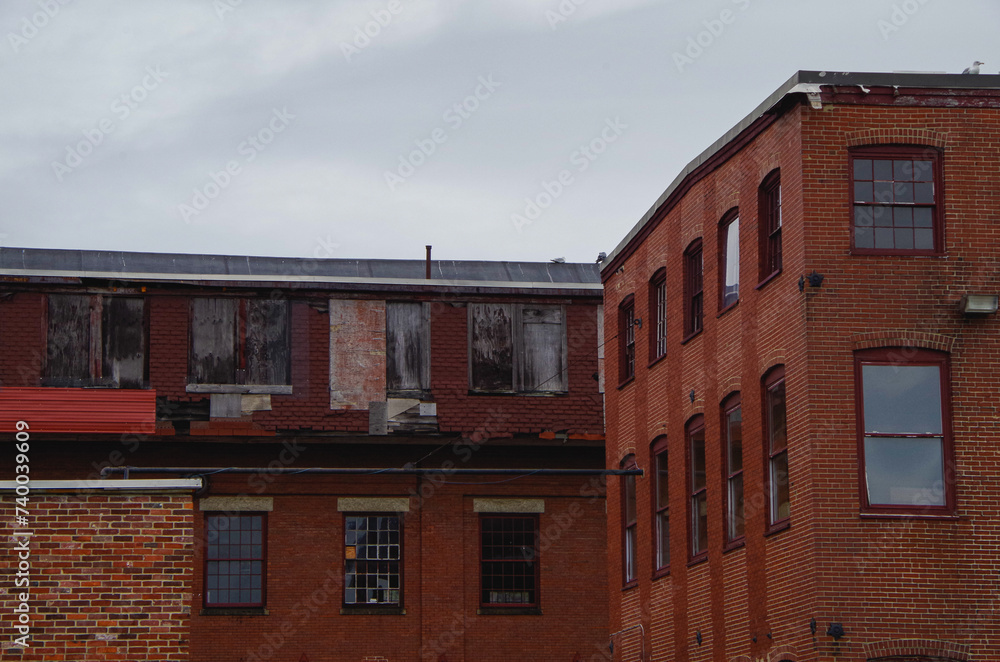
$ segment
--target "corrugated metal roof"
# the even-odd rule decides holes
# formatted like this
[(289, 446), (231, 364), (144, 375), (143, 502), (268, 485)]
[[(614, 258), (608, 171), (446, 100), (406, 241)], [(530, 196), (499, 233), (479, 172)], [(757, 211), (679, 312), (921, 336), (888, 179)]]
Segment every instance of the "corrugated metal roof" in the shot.
[(551, 284), (592, 286), (601, 284), (598, 264), (578, 263), (431, 260), (431, 282), (425, 279), (426, 262), (422, 260), (360, 259), (320, 259), (106, 251), (19, 248), (0, 248), (0, 273), (7, 275), (47, 275), (58, 276), (140, 278), (183, 281), (228, 279), (233, 280), (293, 280), (355, 282), (401, 282), (418, 281), (446, 286), (458, 283), (496, 283), (514, 286)]
[(16, 388), (0, 388), (0, 430), (14, 434), (17, 421), (27, 422), (29, 435), (40, 433), (74, 433), (153, 434), (155, 430), (156, 392), (151, 390), (32, 387)]

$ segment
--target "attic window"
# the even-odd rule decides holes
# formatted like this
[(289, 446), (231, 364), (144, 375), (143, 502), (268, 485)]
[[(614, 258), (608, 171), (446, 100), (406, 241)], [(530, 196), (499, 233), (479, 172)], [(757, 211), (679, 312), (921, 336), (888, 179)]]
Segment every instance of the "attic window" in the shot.
[(189, 382), (193, 384), (264, 384), (282, 385), (290, 383), (290, 361), (288, 304), (286, 300), (203, 298), (196, 298), (191, 301), (191, 342)]
[(479, 303), (469, 305), (470, 370), (469, 381), (471, 390), (483, 392), (553, 393), (566, 392), (568, 385), (565, 310), (560, 306)]

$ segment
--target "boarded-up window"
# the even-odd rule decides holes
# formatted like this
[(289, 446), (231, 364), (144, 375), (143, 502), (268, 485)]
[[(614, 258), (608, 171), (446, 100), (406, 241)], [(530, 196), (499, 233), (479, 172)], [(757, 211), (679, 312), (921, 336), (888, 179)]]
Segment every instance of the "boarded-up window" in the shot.
[(246, 300), (215, 298), (198, 298), (192, 300), (191, 349), (190, 362), (191, 382), (203, 384), (285, 384), (289, 383), (290, 367), (288, 302), (284, 300)]
[(45, 385), (70, 387), (101, 386), (128, 388), (144, 388), (145, 376), (146, 335), (144, 319), (144, 300), (140, 298), (106, 297), (95, 295), (77, 295), (49, 294), (48, 299), (47, 322), (47, 351), (44, 381)]
[(471, 348), (470, 386), (473, 390), (496, 391), (513, 391), (513, 354), (512, 313), (510, 304), (470, 304), (469, 309)]
[(386, 354), (387, 388), (391, 391), (418, 391), (430, 389), (430, 340), (429, 305), (424, 303), (404, 302), (386, 302)]
[(470, 304), (470, 386), (472, 390), (518, 392), (562, 392), (567, 390), (565, 313), (560, 306), (515, 305), (511, 304)]

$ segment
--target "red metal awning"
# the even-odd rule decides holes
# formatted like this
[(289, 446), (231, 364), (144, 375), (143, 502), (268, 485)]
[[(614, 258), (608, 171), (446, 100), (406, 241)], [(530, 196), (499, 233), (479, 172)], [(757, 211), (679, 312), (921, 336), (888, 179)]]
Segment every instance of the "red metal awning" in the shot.
[(35, 387), (20, 388), (0, 388), (0, 431), (14, 433), (17, 421), (27, 422), (29, 433), (117, 433), (150, 434), (155, 433), (156, 390)]

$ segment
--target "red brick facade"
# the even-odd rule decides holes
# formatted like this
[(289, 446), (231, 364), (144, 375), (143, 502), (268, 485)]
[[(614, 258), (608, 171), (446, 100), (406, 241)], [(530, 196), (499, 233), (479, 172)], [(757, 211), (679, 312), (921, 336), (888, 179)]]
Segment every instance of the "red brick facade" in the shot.
[[(750, 119), (707, 156), (604, 266), (608, 375), (618, 375), (617, 307), (633, 293), (637, 315), (646, 316), (648, 281), (661, 267), (667, 268), (667, 357), (648, 367), (648, 325), (637, 331), (635, 379), (607, 393), (608, 467), (616, 467), (630, 453), (646, 475), (637, 481), (637, 578), (623, 589), (622, 504), (618, 478), (608, 482), (609, 580), (612, 631), (641, 626), (616, 636), (616, 659), (636, 660), (642, 647), (650, 660), (737, 661), (995, 660), (999, 658), (997, 529), (998, 469), (996, 395), (1000, 333), (996, 316), (968, 317), (957, 310), (963, 294), (997, 294), (1000, 97), (995, 81), (973, 91), (955, 77), (901, 78), (895, 88), (880, 81), (817, 85), (819, 109), (798, 88)], [(923, 349), (944, 352), (950, 366), (951, 422), (954, 443), (953, 480), (957, 503), (949, 516), (887, 516), (862, 512), (855, 351), (891, 347), (902, 362)], [(944, 222), (945, 249), (938, 256), (852, 254), (849, 147), (900, 144), (940, 150), (943, 178), (936, 186)], [(774, 366), (785, 366), (790, 519), (769, 529), (764, 377)], [(745, 540), (736, 546), (725, 542), (725, 461), (721, 405), (734, 392), (741, 393)], [(705, 419), (708, 532), (707, 559), (691, 562), (690, 446), (684, 425), (698, 414)], [(780, 167), (783, 265), (781, 274), (759, 285), (758, 199), (762, 180)], [(670, 573), (655, 573), (653, 441), (668, 438)], [(737, 306), (719, 313), (719, 221), (735, 206), (740, 216), (740, 292)], [(704, 330), (684, 342), (682, 253), (698, 237), (704, 249)], [(824, 276), (821, 284), (808, 281), (813, 271)]]

